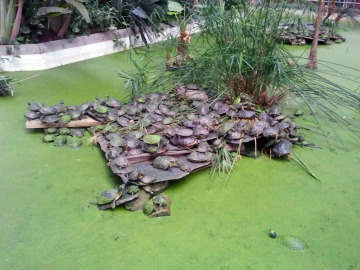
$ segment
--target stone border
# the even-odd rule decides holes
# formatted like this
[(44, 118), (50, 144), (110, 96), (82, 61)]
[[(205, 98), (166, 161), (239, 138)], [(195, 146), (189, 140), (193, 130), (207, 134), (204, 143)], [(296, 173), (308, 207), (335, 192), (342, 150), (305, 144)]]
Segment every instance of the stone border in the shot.
[[(134, 47), (144, 46), (144, 44), (138, 35), (129, 35), (127, 28), (114, 31), (94, 34), (87, 36), (83, 36), (71, 39), (65, 39), (36, 44), (22, 44), (18, 46), (10, 45), (0, 45), (0, 57), (9, 59), (0, 62), (0, 71), (14, 72), (15, 71), (27, 71), (44, 70), (85, 60), (127, 50), (131, 47), (130, 40)], [(153, 40), (148, 40), (149, 44), (165, 40), (170, 37), (179, 36), (180, 30), (178, 26), (170, 27), (163, 24), (159, 26), (164, 30), (160, 33), (153, 33)], [(191, 34), (199, 32), (199, 28), (197, 24), (193, 23), (188, 25), (187, 30)], [(7, 55), (7, 46), (12, 48), (15, 54), (20, 56), (20, 59), (11, 55)], [(117, 36), (122, 45), (115, 48), (113, 39)]]

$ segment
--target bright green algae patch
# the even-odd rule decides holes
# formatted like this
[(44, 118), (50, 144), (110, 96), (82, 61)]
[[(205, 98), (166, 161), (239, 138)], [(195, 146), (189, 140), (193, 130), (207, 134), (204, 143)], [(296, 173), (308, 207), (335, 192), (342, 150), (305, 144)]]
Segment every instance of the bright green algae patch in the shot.
[[(21, 79), (38, 73), (42, 74), (18, 87), (14, 98), (0, 98), (0, 206), (0, 269), (97, 269), (102, 268), (155, 269), (359, 269), (360, 265), (358, 256), (360, 217), (359, 147), (348, 139), (352, 152), (346, 152), (340, 149), (332, 152), (327, 148), (324, 139), (316, 134), (304, 131), (307, 140), (325, 146), (323, 150), (296, 148), (297, 153), (323, 182), (314, 181), (293, 162), (270, 160), (265, 156), (256, 160), (244, 158), (239, 162), (224, 189), (221, 181), (215, 181), (211, 190), (207, 190), (209, 170), (199, 172), (173, 184), (167, 192), (172, 201), (171, 217), (148, 219), (141, 211), (133, 213), (122, 209), (111, 211), (100, 211), (89, 203), (103, 191), (119, 184), (118, 178), (112, 174), (99, 148), (85, 145), (76, 150), (66, 147), (54, 147), (50, 144), (42, 143), (43, 131), (26, 130), (24, 126), (27, 100), (37, 99), (50, 105), (64, 100), (67, 105), (80, 103), (106, 94), (118, 98), (122, 98), (122, 81), (116, 77), (115, 68), (129, 68), (126, 53), (103, 57), (42, 72), (28, 72), (14, 74)], [(319, 58), (326, 60), (360, 68), (359, 33), (349, 33), (347, 43), (321, 48)], [(294, 252), (267, 236), (270, 227), (280, 235), (293, 235), (306, 241), (310, 248), (304, 252)], [(306, 124), (309, 116), (305, 114), (301, 121)], [(305, 48), (293, 47), (297, 54)], [(294, 112), (296, 108), (288, 108), (289, 112)]]

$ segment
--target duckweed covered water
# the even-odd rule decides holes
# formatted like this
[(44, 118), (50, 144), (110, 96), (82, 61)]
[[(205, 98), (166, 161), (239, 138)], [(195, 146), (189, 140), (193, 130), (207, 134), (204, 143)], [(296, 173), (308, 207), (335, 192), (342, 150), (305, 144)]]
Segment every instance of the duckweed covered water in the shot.
[[(360, 205), (359, 146), (347, 139), (352, 152), (342, 150), (330, 151), (323, 138), (316, 134), (304, 131), (308, 141), (324, 146), (323, 150), (295, 148), (296, 152), (322, 181), (316, 181), (301, 170), (294, 162), (270, 160), (265, 156), (256, 160), (244, 158), (238, 163), (225, 188), (220, 180), (215, 180), (211, 190), (207, 190), (209, 170), (199, 172), (173, 184), (166, 193), (172, 200), (172, 215), (168, 217), (149, 219), (140, 211), (134, 213), (121, 209), (102, 212), (89, 203), (104, 190), (119, 184), (119, 180), (105, 165), (106, 161), (99, 148), (85, 145), (78, 149), (55, 147), (41, 143), (43, 132), (25, 129), (23, 116), (26, 112), (26, 102), (35, 99), (52, 105), (63, 99), (67, 105), (80, 103), (107, 94), (120, 99), (124, 95), (122, 81), (117, 77), (114, 68), (130, 68), (125, 53), (120, 53), (45, 71), (16, 73), (19, 79), (40, 73), (41, 75), (18, 86), (14, 98), (0, 98), (0, 232), (0, 269), (148, 269), (360, 269), (359, 249)], [(347, 33), (348, 42), (321, 48), (319, 58), (360, 69), (360, 33)], [(310, 248), (302, 252), (292, 251), (267, 236), (270, 227), (280, 235), (295, 235), (306, 242)], [(296, 48), (292, 51), (299, 54), (305, 47)], [(305, 115), (300, 121), (306, 124), (309, 117)], [(289, 107), (288, 112), (295, 112), (295, 107)], [(355, 84), (349, 84), (354, 90)]]

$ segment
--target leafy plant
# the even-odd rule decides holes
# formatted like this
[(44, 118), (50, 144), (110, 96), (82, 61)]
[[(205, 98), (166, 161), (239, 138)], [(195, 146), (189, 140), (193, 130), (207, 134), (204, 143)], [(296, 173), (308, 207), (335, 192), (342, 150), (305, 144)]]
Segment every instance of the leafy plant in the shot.
[(13, 96), (14, 90), (14, 89), (11, 83), (14, 79), (13, 77), (5, 76), (0, 76), (0, 95), (3, 96), (9, 95)]

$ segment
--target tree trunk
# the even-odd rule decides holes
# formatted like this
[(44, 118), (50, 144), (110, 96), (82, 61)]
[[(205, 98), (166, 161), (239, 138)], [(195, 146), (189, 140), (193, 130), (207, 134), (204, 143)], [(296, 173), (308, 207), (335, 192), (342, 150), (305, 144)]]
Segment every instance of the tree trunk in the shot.
[(315, 23), (314, 34), (311, 48), (309, 58), (307, 65), (307, 68), (317, 69), (317, 54), (318, 40), (322, 18), (324, 7), (324, 0), (319, 0), (318, 9), (318, 11)]
[(70, 21), (71, 13), (67, 15), (63, 24), (60, 30), (58, 31), (57, 36), (57, 37), (62, 38), (67, 34), (69, 25), (70, 25)]
[(13, 42), (17, 37), (19, 33), (20, 29), (21, 22), (22, 18), (22, 12), (23, 8), (24, 0), (19, 0), (18, 5), (16, 16), (15, 18), (13, 27), (9, 42)]

